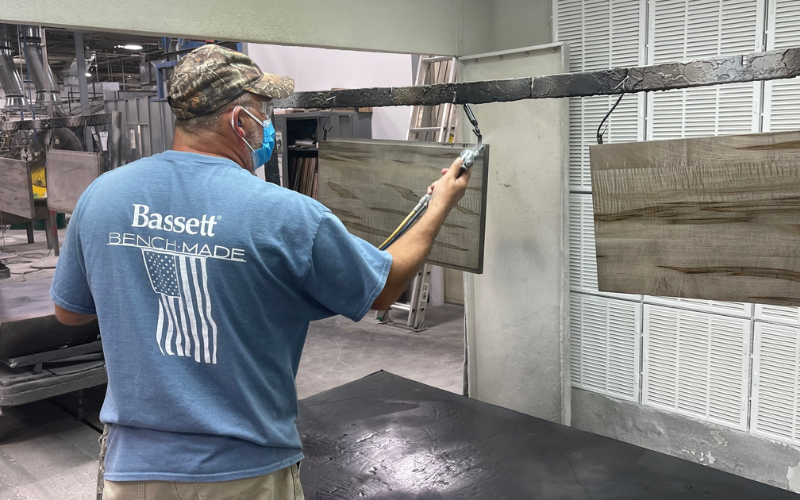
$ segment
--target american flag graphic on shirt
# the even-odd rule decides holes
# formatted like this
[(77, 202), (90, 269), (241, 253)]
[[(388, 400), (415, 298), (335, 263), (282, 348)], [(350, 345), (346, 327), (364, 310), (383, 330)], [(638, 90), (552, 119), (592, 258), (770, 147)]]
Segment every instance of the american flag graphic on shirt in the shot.
[(212, 307), (208, 289), (207, 258), (162, 252), (142, 249), (144, 261), (153, 290), (159, 295), (159, 308), (156, 333), (156, 340), (163, 355), (191, 357), (198, 363), (217, 364), (217, 326), (212, 316)]

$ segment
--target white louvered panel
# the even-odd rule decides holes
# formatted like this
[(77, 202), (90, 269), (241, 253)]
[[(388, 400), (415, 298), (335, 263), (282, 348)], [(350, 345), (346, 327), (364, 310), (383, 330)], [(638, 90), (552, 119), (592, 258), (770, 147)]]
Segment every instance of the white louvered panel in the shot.
[(570, 368), (570, 375), (571, 385), (577, 387), (581, 387), (582, 371), (581, 355), (583, 343), (582, 332), (582, 312), (581, 303), (582, 295), (575, 293), (570, 293), (569, 330)]
[[(764, 131), (788, 131), (800, 129), (800, 108), (798, 104), (800, 100), (800, 81), (793, 79), (766, 82), (765, 87), (764, 122)], [(796, 0), (771, 0), (770, 10), (772, 14), (769, 18), (768, 43), (766, 47), (770, 50), (794, 47), (800, 44), (800, 3)]]
[(644, 349), (643, 404), (718, 423), (744, 430), (747, 424), (747, 411), (749, 352), (749, 320), (645, 304), (644, 309)]
[(796, 307), (788, 307), (760, 304), (755, 304), (755, 318), (764, 321), (782, 323), (791, 325), (800, 326), (800, 308)]
[(643, 11), (642, 0), (612, 0), (611, 7), (611, 18), (612, 42), (610, 46), (611, 53), (610, 62), (610, 67), (626, 67), (644, 64), (643, 54), (640, 53), (644, 45), (644, 30), (642, 15)]
[(759, 113), (760, 85), (751, 83), (723, 85), (717, 88), (716, 135), (731, 135), (754, 132), (758, 132), (759, 122), (758, 117)]
[[(654, 0), (651, 24), (653, 47), (650, 62), (657, 63), (697, 59), (757, 51), (761, 48), (762, 25), (760, 12), (763, 7), (763, 0)], [(758, 117), (760, 84), (746, 83), (706, 88), (699, 88), (651, 94), (648, 102), (652, 119), (648, 132), (648, 139), (659, 140), (745, 133), (758, 131), (759, 122)]]
[(591, 186), (590, 170), (584, 167), (583, 161), (584, 139), (581, 132), (583, 120), (583, 107), (582, 98), (569, 98), (569, 184), (571, 189), (584, 189), (589, 190)]
[[(631, 66), (644, 63), (640, 50), (642, 0), (557, 0), (557, 40), (570, 43), (569, 66), (571, 72), (596, 70), (619, 66)], [(569, 175), (570, 189), (574, 191), (591, 191), (589, 153), (589, 146), (596, 144), (596, 133), (601, 121), (615, 101), (615, 97), (599, 96), (598, 97), (569, 99)], [(638, 95), (626, 97), (607, 122), (609, 127), (604, 137), (606, 143), (642, 140), (638, 108), (643, 97)]]
[(557, 27), (556, 40), (562, 42), (567, 42), (569, 45), (569, 72), (576, 72), (581, 71), (583, 66), (583, 0), (558, 0), (556, 3)]
[[(792, 79), (793, 80), (769, 81), (765, 83), (764, 131), (769, 132), (794, 131), (800, 129), (800, 87), (800, 80)], [(800, 38), (797, 43), (800, 44)]]
[(584, 281), (583, 257), (584, 235), (582, 225), (582, 197), (587, 195), (569, 194), (569, 258), (570, 280), (570, 290), (582, 290)]
[(603, 292), (598, 292), (596, 256), (592, 195), (586, 194), (570, 193), (569, 198), (569, 219), (570, 223), (569, 232), (570, 254), (570, 290), (603, 295), (605, 296), (640, 301), (641, 295), (626, 294)]
[(800, 3), (796, 0), (770, 0), (770, 10), (772, 14), (769, 21), (770, 27), (769, 31), (768, 50), (796, 47), (800, 39)]
[(639, 336), (641, 321), (641, 309), (638, 303), (576, 293), (570, 293), (570, 356), (571, 378), (573, 386), (632, 401), (638, 401), (639, 387)]
[(755, 322), (753, 371), (754, 375), (751, 423), (751, 433), (769, 437), (795, 444), (800, 444), (800, 429), (798, 429), (798, 419), (800, 412), (798, 401), (800, 370), (800, 329), (793, 327)]
[(583, 38), (584, 48), (583, 67), (582, 71), (591, 71), (609, 68), (610, 62), (611, 35), (612, 29), (610, 19), (612, 4), (609, 0), (584, 0), (584, 23)]
[(725, 85), (718, 87), (698, 88), (651, 94), (648, 98), (652, 116), (648, 134), (648, 140), (662, 140), (705, 137), (720, 135), (730, 135), (757, 132), (759, 124), (758, 111), (759, 85), (751, 83)]
[(644, 296), (644, 302), (648, 303), (682, 308), (705, 312), (732, 315), (748, 318), (752, 316), (753, 305), (747, 303), (714, 301), (696, 299), (678, 298), (670, 297)]
[(734, 55), (759, 50), (761, 41), (760, 12), (763, 7), (763, 0), (653, 0), (651, 17), (652, 63), (682, 61), (726, 55)]
[(595, 245), (592, 200), (590, 194), (569, 194), (569, 215), (570, 225), (569, 229), (570, 251), (570, 289), (576, 291), (597, 292), (597, 279)]

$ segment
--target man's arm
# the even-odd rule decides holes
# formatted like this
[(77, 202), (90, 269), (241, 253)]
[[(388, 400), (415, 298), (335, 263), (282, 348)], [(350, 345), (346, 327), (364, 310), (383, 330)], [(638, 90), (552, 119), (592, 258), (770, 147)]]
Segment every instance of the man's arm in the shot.
[(60, 323), (70, 326), (79, 326), (87, 324), (96, 319), (97, 315), (91, 315), (76, 313), (65, 309), (55, 304), (55, 316)]
[(385, 310), (393, 304), (422, 267), (447, 215), (463, 196), (466, 190), (471, 171), (464, 172), (460, 177), (456, 178), (464, 161), (459, 157), (448, 169), (443, 170), (443, 177), (429, 188), (433, 196), (425, 213), (415, 225), (411, 228), (387, 250), (392, 255), (393, 261), (384, 288), (372, 305), (372, 309)]

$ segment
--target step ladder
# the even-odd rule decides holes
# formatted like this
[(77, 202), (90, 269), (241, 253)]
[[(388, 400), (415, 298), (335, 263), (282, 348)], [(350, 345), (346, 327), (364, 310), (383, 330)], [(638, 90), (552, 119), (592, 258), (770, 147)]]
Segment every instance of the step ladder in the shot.
[[(409, 302), (396, 302), (389, 309), (377, 312), (376, 317), (380, 324), (409, 328), (417, 332), (426, 329), (423, 325), (430, 287), (432, 266), (426, 263), (418, 272), (405, 294)], [(455, 140), (459, 114), (456, 105), (449, 103), (432, 106), (414, 106), (412, 110), (410, 126), (407, 136), (407, 141), (451, 143)], [(444, 56), (419, 56), (415, 85), (424, 85), (448, 83), (456, 83), (458, 76), (458, 62), (456, 57)], [(389, 313), (392, 309), (406, 312), (405, 324), (394, 322)]]

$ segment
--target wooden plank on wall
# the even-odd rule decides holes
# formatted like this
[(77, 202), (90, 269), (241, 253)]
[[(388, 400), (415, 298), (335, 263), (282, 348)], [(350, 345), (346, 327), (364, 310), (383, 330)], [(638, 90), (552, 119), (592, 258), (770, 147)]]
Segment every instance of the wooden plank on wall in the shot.
[(31, 177), (31, 164), (25, 161), (6, 158), (0, 158), (0, 211), (28, 219), (32, 219), (35, 213)]
[(68, 213), (72, 213), (80, 196), (92, 182), (102, 173), (103, 163), (102, 155), (97, 153), (60, 150), (48, 150), (46, 164), (48, 207), (51, 210)]
[(599, 287), (600, 291), (800, 306), (800, 132), (785, 132), (679, 140), (592, 146), (591, 163)]
[[(475, 145), (457, 144), (449, 145), (370, 140), (330, 140), (320, 142), (318, 199), (340, 218), (349, 231), (377, 246), (385, 240), (415, 206), (430, 184), (441, 177), (441, 169), (449, 167), (463, 149)], [(488, 145), (473, 167), (468, 191), (446, 220), (432, 249), (428, 261), (435, 264), (481, 274), (483, 267), (483, 250), (486, 202), (486, 187), (484, 181), (487, 175), (489, 150)]]

